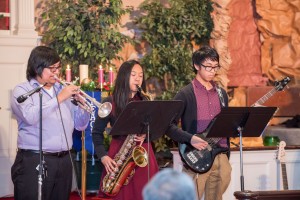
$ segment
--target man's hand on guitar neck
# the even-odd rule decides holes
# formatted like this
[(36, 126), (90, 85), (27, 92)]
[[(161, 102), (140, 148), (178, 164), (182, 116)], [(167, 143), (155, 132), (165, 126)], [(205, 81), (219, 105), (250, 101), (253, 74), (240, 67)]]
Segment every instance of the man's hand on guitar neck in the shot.
[(199, 150), (202, 150), (206, 148), (208, 144), (205, 140), (201, 139), (201, 138), (194, 135), (193, 135), (190, 142), (193, 147)]

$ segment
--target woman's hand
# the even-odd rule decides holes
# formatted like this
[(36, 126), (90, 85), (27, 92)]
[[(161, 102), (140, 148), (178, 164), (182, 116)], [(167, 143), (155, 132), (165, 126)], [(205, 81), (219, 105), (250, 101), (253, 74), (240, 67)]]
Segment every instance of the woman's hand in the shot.
[(199, 137), (198, 137), (194, 135), (193, 135), (191, 139), (191, 142), (190, 142), (193, 147), (199, 150), (202, 150), (206, 148), (208, 144), (208, 143)]
[(134, 138), (134, 141), (139, 142), (141, 142), (145, 140), (146, 136), (146, 134), (136, 134)]
[(101, 161), (105, 168), (107, 173), (111, 173), (111, 172), (115, 171), (115, 170), (117, 166), (116, 162), (108, 156), (103, 156), (101, 159)]

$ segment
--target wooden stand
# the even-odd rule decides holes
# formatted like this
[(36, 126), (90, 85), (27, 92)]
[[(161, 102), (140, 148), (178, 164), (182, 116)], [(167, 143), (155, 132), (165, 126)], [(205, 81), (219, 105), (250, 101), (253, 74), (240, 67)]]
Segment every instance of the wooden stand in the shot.
[(238, 191), (234, 192), (234, 196), (239, 200), (287, 200), (285, 199), (292, 200), (299, 200), (300, 198), (300, 190), (285, 190), (279, 191), (275, 190), (271, 191), (252, 191), (247, 190), (243, 191)]

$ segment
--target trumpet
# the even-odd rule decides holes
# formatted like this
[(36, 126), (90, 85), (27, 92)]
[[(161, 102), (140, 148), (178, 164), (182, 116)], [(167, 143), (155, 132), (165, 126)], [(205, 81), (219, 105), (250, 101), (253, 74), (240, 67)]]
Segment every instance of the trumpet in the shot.
[[(75, 95), (85, 103), (80, 103), (82, 102), (78, 101), (74, 104), (77, 104), (83, 109), (90, 113), (91, 113), (94, 111), (94, 107), (91, 105), (94, 104), (97, 108), (98, 106), (98, 116), (102, 118), (103, 118), (109, 115), (112, 109), (112, 106), (110, 102), (106, 102), (102, 104), (100, 103), (94, 98), (85, 93), (83, 90), (79, 90), (79, 94)], [(70, 83), (67, 83), (61, 80), (56, 76), (53, 77), (58, 81), (58, 82), (64, 86), (70, 85)]]

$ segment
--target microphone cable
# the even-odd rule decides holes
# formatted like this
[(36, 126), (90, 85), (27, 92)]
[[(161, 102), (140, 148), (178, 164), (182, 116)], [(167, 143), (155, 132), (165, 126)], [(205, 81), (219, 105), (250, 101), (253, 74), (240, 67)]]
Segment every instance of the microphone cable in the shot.
[[(57, 90), (56, 92), (54, 85), (53, 87), (58, 106), (60, 116), (63, 129), (64, 133), (64, 135), (68, 151), (71, 162), (72, 168), (75, 173), (75, 182), (76, 190), (81, 200), (82, 200), (82, 196), (80, 191), (79, 190), (78, 185), (78, 181), (77, 177), (78, 175), (75, 168), (74, 161), (72, 157), (68, 142), (67, 138), (66, 133), (65, 127), (63, 121), (62, 114), (59, 102), (57, 96)], [(73, 172), (72, 175), (73, 177)], [(82, 148), (84, 148), (83, 146)]]

